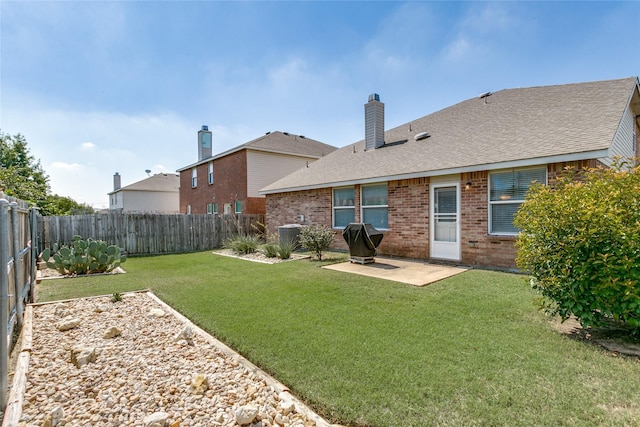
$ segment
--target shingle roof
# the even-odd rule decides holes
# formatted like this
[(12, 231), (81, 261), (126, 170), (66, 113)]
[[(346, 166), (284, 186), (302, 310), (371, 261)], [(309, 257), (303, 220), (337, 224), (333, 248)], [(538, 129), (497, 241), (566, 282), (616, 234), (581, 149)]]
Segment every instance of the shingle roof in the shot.
[(160, 173), (123, 187), (109, 194), (119, 191), (125, 190), (128, 191), (146, 191), (179, 192), (180, 179), (178, 174), (170, 174)]
[(226, 156), (232, 153), (245, 149), (308, 157), (315, 159), (320, 158), (336, 150), (338, 148), (301, 135), (291, 134), (287, 132), (276, 131), (269, 132), (257, 138), (228, 150), (190, 165), (178, 169), (179, 172), (203, 163)]
[[(338, 185), (347, 183), (368, 182), (414, 176), (426, 176), (465, 171), (493, 169), (502, 164), (566, 156), (582, 152), (586, 156), (609, 148), (623, 114), (638, 83), (637, 77), (615, 80), (539, 87), (507, 89), (496, 92), (485, 98), (475, 97), (385, 132), (385, 146), (364, 152), (364, 140), (344, 147), (313, 163), (263, 188), (260, 193), (265, 194)], [(431, 137), (415, 141), (413, 136), (427, 131)]]

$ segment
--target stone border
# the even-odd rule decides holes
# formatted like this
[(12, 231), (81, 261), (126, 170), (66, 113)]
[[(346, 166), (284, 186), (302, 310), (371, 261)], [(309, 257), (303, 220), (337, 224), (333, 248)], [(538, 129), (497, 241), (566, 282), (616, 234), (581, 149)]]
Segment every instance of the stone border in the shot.
[[(316, 423), (316, 427), (342, 427), (337, 424), (331, 424), (316, 413), (291, 393), (288, 388), (229, 347), (193, 323), (187, 318), (160, 299), (149, 290), (140, 290), (123, 294), (145, 293), (154, 301), (195, 332), (225, 355), (236, 361), (248, 371), (263, 379), (267, 385), (272, 386), (278, 393), (282, 400), (293, 403), (297, 412), (304, 415)], [(3, 419), (2, 427), (17, 427), (22, 414), (22, 409), (26, 387), (30, 356), (32, 349), (33, 317), (33, 307), (46, 304), (51, 304), (76, 300), (76, 298), (58, 301), (30, 304), (26, 306), (22, 332), (20, 353), (17, 357), (16, 367)], [(103, 295), (81, 299), (107, 298), (110, 295)]]
[(255, 254), (242, 255), (238, 255), (233, 253), (232, 251), (223, 249), (223, 250), (212, 251), (213, 254), (233, 258), (254, 262), (272, 265), (287, 262), (311, 258), (311, 255), (303, 255), (292, 253), (290, 258), (284, 259), (277, 258), (277, 260), (271, 261), (268, 260), (269, 258), (264, 259), (253, 256), (251, 256)]
[(42, 276), (40, 268), (36, 272), (36, 282), (39, 283), (43, 280), (60, 279), (70, 279), (84, 277), (84, 278), (88, 277), (109, 275), (124, 274), (127, 272), (120, 267), (116, 267), (115, 269), (109, 272), (100, 273), (96, 273), (76, 275), (66, 275), (58, 274), (60, 275)]

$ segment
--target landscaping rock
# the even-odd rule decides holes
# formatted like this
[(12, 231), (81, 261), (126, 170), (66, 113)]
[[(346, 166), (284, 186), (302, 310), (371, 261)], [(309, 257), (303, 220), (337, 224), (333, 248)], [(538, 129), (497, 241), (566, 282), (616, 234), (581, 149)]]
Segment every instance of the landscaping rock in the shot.
[(71, 361), (75, 366), (79, 368), (83, 366), (96, 361), (97, 356), (95, 347), (83, 347), (81, 346), (72, 348), (70, 357)]
[(147, 416), (143, 418), (143, 423), (145, 427), (165, 427), (168, 423), (169, 418), (169, 414), (165, 412), (157, 412)]
[(149, 311), (149, 316), (156, 317), (161, 318), (159, 317), (164, 317), (166, 314), (167, 313), (163, 310), (158, 308), (154, 308)]
[(187, 344), (192, 345), (193, 345), (193, 332), (189, 325), (186, 325), (182, 331), (178, 334), (175, 336), (174, 341), (177, 342), (182, 340), (186, 341)]
[(197, 374), (192, 378), (190, 388), (190, 393), (195, 394), (202, 395), (208, 388), (208, 378), (203, 374)]
[(59, 331), (67, 331), (72, 329), (78, 326), (81, 322), (81, 320), (77, 318), (71, 318), (73, 319), (68, 319), (58, 322), (56, 326)]
[(240, 407), (235, 411), (235, 415), (236, 421), (239, 425), (247, 425), (253, 422), (257, 415), (259, 411), (257, 407), (252, 405), (246, 405)]
[(103, 336), (101, 336), (105, 339), (108, 339), (116, 337), (121, 335), (121, 330), (117, 327), (113, 326), (104, 331)]
[[(282, 390), (271, 385), (255, 372), (248, 369), (234, 357), (226, 354), (166, 309), (164, 318), (148, 316), (152, 309), (160, 309), (160, 305), (147, 294), (128, 295), (126, 304), (111, 305), (109, 296), (65, 303), (67, 309), (83, 321), (81, 327), (62, 332), (52, 327), (55, 305), (47, 304), (33, 306), (33, 340), (21, 419), (30, 427), (54, 426), (53, 408), (59, 407), (64, 410), (64, 416), (57, 426), (155, 426), (170, 427), (235, 426), (242, 422), (253, 427), (275, 427), (277, 416), (284, 423), (279, 426), (316, 426), (316, 419), (286, 403), (292, 401), (290, 393), (279, 394)], [(102, 337), (108, 325), (117, 325), (127, 332), (106, 342)], [(168, 414), (166, 418), (147, 418), (155, 415), (156, 411)], [(104, 312), (96, 312), (96, 306), (108, 307)], [(76, 364), (69, 363), (71, 348)], [(188, 340), (192, 345), (183, 345)]]

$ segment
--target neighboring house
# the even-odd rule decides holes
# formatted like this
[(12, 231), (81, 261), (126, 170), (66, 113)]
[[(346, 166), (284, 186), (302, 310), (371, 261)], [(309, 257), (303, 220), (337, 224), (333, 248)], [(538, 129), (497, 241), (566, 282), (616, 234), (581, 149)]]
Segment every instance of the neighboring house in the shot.
[(579, 168), (611, 164), (614, 157), (632, 158), (640, 155), (639, 138), (640, 97), (637, 77), (616, 80), (503, 90), (493, 93), (486, 93), (384, 132), (384, 106), (374, 93), (365, 107), (365, 140), (343, 147), (315, 163), (263, 188), (260, 193), (266, 195), (268, 229), (274, 231), (279, 226), (297, 221), (303, 214), (307, 224), (316, 223), (333, 227), (338, 235), (334, 241), (334, 247), (347, 248), (339, 232), (350, 222), (367, 222), (384, 231), (384, 238), (378, 250), (379, 254), (422, 259), (444, 260), (471, 265), (515, 269), (515, 241), (518, 231), (513, 224), (513, 218), (533, 180), (548, 184), (567, 166)]
[(312, 163), (333, 151), (337, 148), (301, 135), (290, 134), (286, 132), (267, 132), (265, 135), (216, 155), (212, 155), (211, 133), (205, 125), (198, 133), (198, 162), (179, 169), (180, 177), (180, 212), (196, 214), (265, 214), (265, 197), (258, 193), (259, 189), (291, 173)]
[(121, 177), (117, 171), (114, 175), (114, 190), (109, 193), (109, 210), (119, 210), (123, 212), (170, 213), (179, 213), (179, 176), (175, 174), (170, 174), (160, 173), (121, 188)]

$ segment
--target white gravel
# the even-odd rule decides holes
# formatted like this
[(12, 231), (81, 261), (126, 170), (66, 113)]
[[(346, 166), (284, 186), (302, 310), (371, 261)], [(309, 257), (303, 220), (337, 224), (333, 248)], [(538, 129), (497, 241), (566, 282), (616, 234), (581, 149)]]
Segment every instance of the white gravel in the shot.
[[(147, 293), (124, 294), (122, 302), (111, 302), (110, 297), (83, 299), (60, 303), (33, 306), (33, 339), (21, 420), (22, 426), (56, 425), (61, 426), (144, 426), (149, 424), (150, 414), (165, 413), (165, 426), (237, 426), (237, 418), (257, 410), (257, 416), (248, 424), (255, 426), (326, 426), (330, 425), (303, 405), (280, 384), (228, 349)], [(96, 360), (79, 368), (71, 363), (71, 349), (79, 346), (96, 349)], [(55, 327), (62, 319), (79, 318), (82, 322), (76, 327), (63, 333)], [(186, 324), (194, 332), (192, 340), (176, 339), (185, 329)], [(120, 329), (122, 333), (114, 338), (103, 338), (103, 333), (112, 327)], [(158, 309), (162, 309), (167, 314), (160, 318)]]

